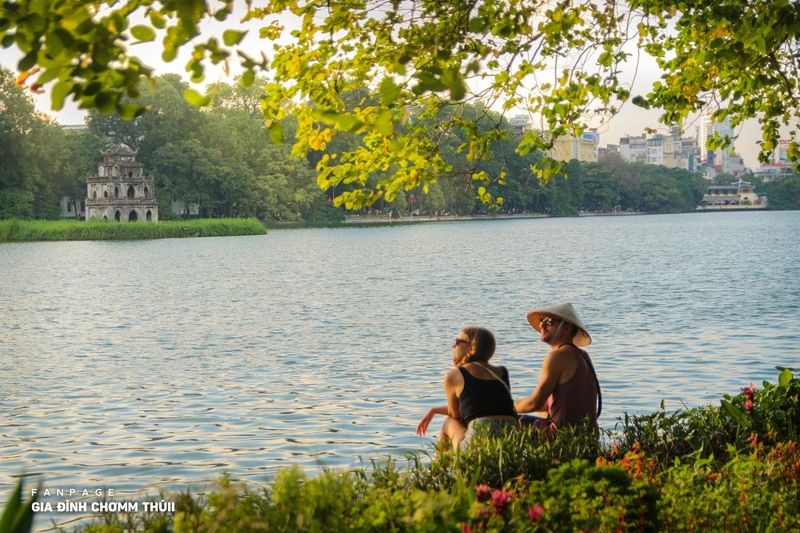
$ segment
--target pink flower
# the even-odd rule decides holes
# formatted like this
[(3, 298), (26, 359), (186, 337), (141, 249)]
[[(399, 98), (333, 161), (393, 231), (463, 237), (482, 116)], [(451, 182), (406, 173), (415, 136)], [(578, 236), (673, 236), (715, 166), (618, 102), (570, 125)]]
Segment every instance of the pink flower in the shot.
[(495, 510), (498, 514), (502, 512), (506, 507), (510, 500), (510, 494), (502, 490), (494, 490), (491, 497), (492, 499), (492, 504)]
[(745, 401), (744, 405), (744, 409), (747, 411), (748, 411), (752, 410), (753, 406), (753, 403), (751, 399), (749, 398)]
[(476, 486), (475, 489), (477, 500), (480, 502), (485, 502), (489, 500), (492, 496), (492, 489), (488, 485), (482, 484)]
[(543, 514), (543, 509), (538, 503), (531, 507), (528, 511), (528, 515), (532, 523), (537, 523)]
[(471, 529), (468, 523), (462, 523), (462, 529), (461, 527), (462, 533), (471, 533)]
[(749, 399), (752, 398), (756, 390), (753, 384), (752, 383), (748, 386), (750, 387), (745, 387), (741, 388), (742, 393), (746, 396), (745, 397)]

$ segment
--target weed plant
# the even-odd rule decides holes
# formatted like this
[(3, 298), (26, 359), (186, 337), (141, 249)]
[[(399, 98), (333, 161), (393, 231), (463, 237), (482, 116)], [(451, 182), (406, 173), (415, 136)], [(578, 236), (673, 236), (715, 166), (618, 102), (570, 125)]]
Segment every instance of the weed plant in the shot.
[[(669, 413), (662, 411), (644, 416), (625, 416), (611, 435), (562, 428), (554, 440), (532, 429), (513, 429), (502, 435), (477, 434), (467, 448), (457, 453), (447, 450), (409, 456), (401, 469), (397, 459), (375, 461), (351, 471), (326, 471), (311, 478), (296, 466), (281, 470), (271, 486), (255, 493), (223, 476), (217, 487), (202, 498), (185, 493), (175, 496), (175, 514), (106, 515), (82, 530), (100, 533), (131, 531), (167, 532), (324, 531), (470, 532), (480, 531), (800, 531), (800, 452), (796, 438), (800, 417), (800, 382), (789, 369), (781, 369), (777, 384), (764, 383), (761, 389), (745, 386), (739, 394), (725, 396), (718, 406), (711, 405)], [(1, 523), (29, 524), (18, 491)]]
[(242, 235), (258, 235), (266, 233), (266, 229), (261, 222), (254, 218), (246, 219), (201, 219), (181, 221), (143, 222), (122, 223), (103, 221), (92, 221), (84, 222), (72, 220), (52, 221), (30, 220), (8, 220), (0, 221), (0, 242), (55, 241), (80, 240), (121, 240), (227, 236)]

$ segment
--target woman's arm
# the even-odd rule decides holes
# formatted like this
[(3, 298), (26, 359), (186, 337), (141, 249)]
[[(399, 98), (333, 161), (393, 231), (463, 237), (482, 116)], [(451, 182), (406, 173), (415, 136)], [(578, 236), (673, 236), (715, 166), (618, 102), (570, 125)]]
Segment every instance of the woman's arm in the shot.
[(430, 423), (435, 415), (448, 415), (448, 410), (447, 406), (442, 406), (430, 409), (420, 422), (417, 428), (417, 435), (424, 435)]
[(445, 376), (445, 394), (446, 392), (448, 415), (452, 418), (458, 420), (460, 419), (459, 396), (463, 389), (464, 383), (463, 376), (458, 368), (455, 368), (448, 371)]
[(417, 435), (423, 435), (426, 431), (430, 423), (435, 415), (442, 415), (449, 416), (456, 419), (460, 419), (458, 400), (458, 396), (463, 388), (463, 377), (458, 369), (452, 369), (446, 373), (444, 381), (445, 391), (448, 403), (447, 406), (436, 407), (429, 410), (417, 426)]

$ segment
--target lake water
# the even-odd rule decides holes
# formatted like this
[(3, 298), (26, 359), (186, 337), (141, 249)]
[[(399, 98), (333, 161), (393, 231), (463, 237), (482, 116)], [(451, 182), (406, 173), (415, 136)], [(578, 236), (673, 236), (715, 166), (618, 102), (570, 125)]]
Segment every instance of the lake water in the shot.
[(603, 426), (612, 428), (621, 414), (654, 412), (665, 399), (667, 410), (707, 403), (750, 383), (776, 379), (775, 365), (800, 366), (800, 211), (461, 222), (384, 227), (272, 231), (266, 236), (125, 242), (0, 244), (0, 501), (5, 501), (17, 475), (43, 476), (45, 487), (111, 487), (119, 493), (204, 485), (225, 471), (254, 485), (269, 481), (280, 466), (349, 466), (366, 459), (430, 449), (431, 439), (415, 437), (415, 426), (428, 407), (443, 403), (441, 377), (451, 363), (451, 344), (462, 325), (479, 324), (491, 327), (498, 337), (497, 363), (509, 366), (515, 397), (531, 392), (546, 349), (524, 318), (528, 309), (565, 300), (574, 302), (595, 341), (590, 348), (604, 392)]

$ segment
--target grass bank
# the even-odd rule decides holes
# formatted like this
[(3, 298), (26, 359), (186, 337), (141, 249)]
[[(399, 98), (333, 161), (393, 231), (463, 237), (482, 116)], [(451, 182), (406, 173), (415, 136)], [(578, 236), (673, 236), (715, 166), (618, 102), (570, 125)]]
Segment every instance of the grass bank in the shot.
[(0, 242), (60, 241), (75, 240), (127, 240), (196, 237), (211, 237), (245, 235), (260, 235), (266, 233), (266, 229), (260, 221), (254, 218), (246, 219), (205, 219), (173, 221), (164, 221), (156, 223), (141, 222), (125, 223), (102, 221), (90, 221), (86, 222), (71, 220), (49, 221), (31, 220), (0, 220)]
[[(296, 467), (282, 469), (268, 488), (238, 486), (225, 476), (205, 497), (184, 493), (160, 496), (174, 503), (174, 511), (106, 514), (79, 529), (96, 533), (132, 531), (168, 532), (323, 531), (471, 532), (484, 531), (800, 531), (800, 450), (796, 439), (800, 421), (800, 382), (789, 369), (781, 369), (776, 385), (765, 381), (759, 389), (750, 385), (712, 405), (672, 412), (661, 411), (641, 416), (624, 416), (615, 431), (602, 438), (590, 432), (560, 430), (558, 438), (550, 439), (533, 429), (514, 429), (503, 435), (480, 434), (459, 454), (441, 450), (437, 458), (411, 454), (403, 467), (394, 459), (347, 471), (328, 471), (311, 478)], [(11, 499), (12, 513), (25, 526), (26, 508), (18, 493)]]

